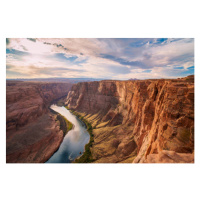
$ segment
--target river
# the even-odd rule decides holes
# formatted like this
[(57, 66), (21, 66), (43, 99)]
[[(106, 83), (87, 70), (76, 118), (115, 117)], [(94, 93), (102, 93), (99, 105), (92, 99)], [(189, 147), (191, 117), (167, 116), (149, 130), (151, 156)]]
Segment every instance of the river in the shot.
[(73, 129), (68, 132), (65, 136), (59, 148), (53, 155), (46, 163), (70, 163), (78, 157), (82, 155), (83, 154), (85, 145), (89, 142), (90, 138), (90, 136), (86, 128), (82, 122), (79, 119), (63, 106), (61, 107), (58, 106), (53, 104), (50, 108), (64, 116), (66, 118), (73, 124)]

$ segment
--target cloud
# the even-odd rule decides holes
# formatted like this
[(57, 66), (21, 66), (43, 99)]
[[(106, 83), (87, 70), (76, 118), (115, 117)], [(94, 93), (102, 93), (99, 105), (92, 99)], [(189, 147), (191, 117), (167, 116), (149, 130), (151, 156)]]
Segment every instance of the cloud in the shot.
[(101, 44), (103, 44), (96, 39), (87, 39), (85, 38), (81, 39), (77, 38), (61, 39), (55, 38), (57, 39), (38, 39), (38, 41), (44, 43), (42, 44), (47, 44), (52, 47), (51, 52), (58, 53), (65, 53), (71, 55), (79, 55), (83, 54), (89, 56), (93, 56), (97, 54), (101, 48)]
[[(7, 44), (7, 49), (16, 50), (18, 51), (27, 52), (31, 54), (44, 54), (51, 53), (52, 49), (52, 47), (47, 45), (45, 45), (37, 39), (30, 39), (25, 38), (19, 39), (15, 38), (17, 39), (10, 39), (10, 42), (8, 46)], [(34, 40), (34, 42), (32, 41)]]
[(121, 58), (106, 54), (101, 54), (100, 56), (103, 58), (109, 59), (116, 62), (121, 63), (119, 64), (133, 67), (145, 68), (148, 68), (148, 66), (146, 66), (143, 62), (139, 61), (129, 61), (125, 59)]
[(12, 69), (12, 65), (6, 65), (6, 70), (8, 70)]
[(71, 38), (67, 39), (63, 38), (30, 38), (14, 39), (10, 38), (6, 39), (7, 51), (6, 61), (8, 66), (15, 66), (15, 68), (6, 68), (9, 72), (8, 76), (14, 76), (11, 71), (18, 73), (26, 74), (28, 76), (53, 76), (57, 73), (61, 77), (88, 77), (116, 79), (143, 78), (152, 78), (182, 76), (189, 73), (194, 73), (194, 68), (189, 68), (194, 65), (194, 39), (190, 38), (123, 38), (115, 39), (103, 38), (99, 39), (91, 38)]
[(73, 77), (73, 73), (78, 74), (83, 73), (86, 71), (83, 69), (77, 69), (58, 67), (54, 68), (50, 67), (45, 67), (27, 66), (22, 68), (22, 67), (11, 65), (6, 65), (6, 72), (8, 77), (9, 75), (9, 78), (14, 78), (16, 75), (21, 77), (28, 78), (46, 77), (59, 77), (63, 75), (63, 74), (66, 76), (71, 75), (69, 76)]
[(129, 74), (131, 72), (130, 68), (122, 66), (113, 66), (107, 65), (109, 66), (105, 66), (104, 69), (106, 72), (109, 72), (113, 74), (113, 75), (116, 74)]
[(29, 40), (33, 42), (36, 42), (36, 39), (32, 38), (26, 38)]
[(57, 77), (61, 75), (63, 74), (61, 73), (77, 72), (81, 73), (86, 71), (82, 69), (77, 69), (65, 68), (59, 67), (55, 68), (49, 67), (45, 67), (39, 68), (34, 66), (30, 66), (30, 68), (33, 74), (47, 75), (51, 75), (52, 76)]
[(6, 45), (9, 45), (10, 41), (9, 38), (6, 38)]
[(10, 71), (6, 71), (6, 76), (9, 78), (17, 78), (15, 77), (20, 78), (30, 77), (31, 76), (27, 76), (27, 74), (20, 72)]

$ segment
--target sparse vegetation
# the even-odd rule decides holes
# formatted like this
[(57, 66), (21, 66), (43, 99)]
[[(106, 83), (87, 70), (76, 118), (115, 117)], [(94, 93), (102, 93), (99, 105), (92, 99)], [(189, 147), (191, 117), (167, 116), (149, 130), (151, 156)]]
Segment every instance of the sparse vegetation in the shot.
[(71, 130), (73, 128), (73, 124), (69, 121), (63, 116), (59, 114), (58, 114), (56, 119), (60, 122), (60, 129), (63, 131), (64, 135), (65, 136), (67, 132)]
[[(85, 145), (85, 150), (83, 154), (80, 158), (78, 158), (73, 162), (78, 163), (90, 163), (94, 161), (94, 159), (92, 157), (91, 151), (90, 147), (91, 148), (94, 141), (93, 129), (91, 124), (82, 116), (78, 113), (76, 112), (77, 111), (69, 110), (80, 119), (85, 124), (90, 135), (90, 139), (89, 143)], [(69, 109), (66, 105), (65, 107), (68, 109)]]
[(50, 108), (50, 111), (54, 114), (56, 115), (56, 121), (57, 119), (60, 123), (60, 129), (63, 131), (64, 135), (64, 137), (67, 133), (69, 131), (73, 128), (73, 124), (69, 121), (63, 116), (59, 114)]
[(65, 106), (66, 109), (70, 110), (68, 106)]
[(73, 128), (73, 124), (65, 118), (65, 120), (67, 124), (67, 131), (69, 131)]
[(64, 106), (65, 104), (65, 98), (62, 98), (58, 100), (56, 104), (59, 106)]

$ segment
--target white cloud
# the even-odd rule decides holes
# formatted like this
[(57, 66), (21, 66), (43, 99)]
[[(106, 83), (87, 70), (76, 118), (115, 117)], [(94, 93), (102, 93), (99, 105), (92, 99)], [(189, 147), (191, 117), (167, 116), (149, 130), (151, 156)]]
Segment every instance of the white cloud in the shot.
[[(173, 71), (175, 67), (180, 66), (187, 70), (187, 68), (194, 65), (194, 39), (169, 39), (159, 43), (157, 39), (82, 39), (78, 38), (70, 39), (54, 39), (37, 39), (33, 40), (27, 39), (11, 39), (7, 47), (21, 52), (25, 52), (27, 54), (22, 54), (15, 52), (7, 53), (7, 65), (16, 66), (12, 68), (13, 72), (23, 72), (28, 76), (53, 77), (57, 76), (64, 77), (84, 77), (107, 78), (119, 79), (140, 78), (162, 78), (171, 76), (169, 72)], [(62, 53), (69, 60), (61, 59), (55, 55), (60, 55)], [(143, 63), (141, 64), (129, 65), (130, 62)], [(151, 73), (147, 73), (144, 69), (152, 69)], [(107, 59), (101, 55), (108, 55)], [(74, 57), (74, 62), (69, 59)], [(53, 68), (58, 68), (59, 70), (53, 70)], [(37, 74), (37, 72), (42, 72), (42, 74)], [(174, 70), (177, 74), (178, 77), (178, 71)]]

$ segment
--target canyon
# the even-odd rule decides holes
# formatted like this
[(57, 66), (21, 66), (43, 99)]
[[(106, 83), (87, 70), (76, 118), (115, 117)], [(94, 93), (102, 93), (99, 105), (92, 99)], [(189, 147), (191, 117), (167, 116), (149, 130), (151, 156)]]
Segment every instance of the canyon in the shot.
[(75, 84), (62, 82), (58, 83), (46, 82), (7, 81), (6, 92), (6, 159), (7, 163), (14, 162), (46, 162), (59, 147), (63, 139), (63, 133), (59, 126), (59, 123), (49, 109), (50, 104), (57, 101), (60, 97), (69, 110), (75, 111), (92, 125), (94, 138), (94, 142), (90, 148), (94, 163), (194, 163), (194, 76), (189, 76), (184, 78), (174, 79), (129, 80), (127, 81), (109, 80), (86, 82), (80, 82)]
[(185, 163), (194, 163), (194, 76), (188, 76), (188, 77), (176, 79), (163, 79), (116, 81), (105, 81), (78, 83), (73, 85), (66, 99), (65, 104), (71, 109), (77, 112), (93, 125), (94, 142), (91, 148), (92, 156), (96, 163)]
[(6, 162), (9, 163), (20, 162), (25, 163), (27, 162), (32, 163), (45, 162), (58, 148), (63, 139), (63, 133), (59, 127), (59, 123), (56, 119), (54, 114), (50, 113), (49, 107), (53, 101), (57, 99), (62, 97), (63, 95), (67, 95), (72, 85), (71, 83), (60, 83), (34, 82), (12, 81), (7, 81), (6, 84)]

